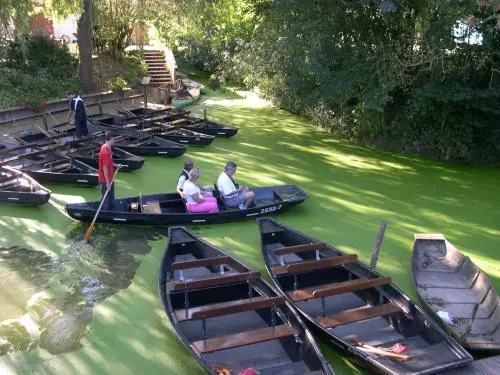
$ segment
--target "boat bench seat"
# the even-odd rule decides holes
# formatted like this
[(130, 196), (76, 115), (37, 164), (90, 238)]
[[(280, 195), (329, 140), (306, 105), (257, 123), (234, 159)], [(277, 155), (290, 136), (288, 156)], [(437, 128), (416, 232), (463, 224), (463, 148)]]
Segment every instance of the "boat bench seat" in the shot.
[(159, 201), (149, 201), (145, 203), (143, 203), (141, 209), (142, 213), (151, 214), (160, 214), (162, 213)]
[(326, 284), (304, 289), (300, 289), (289, 291), (288, 294), (294, 302), (309, 300), (308, 299), (320, 298), (337, 295), (345, 293), (358, 291), (380, 286), (387, 285), (392, 281), (390, 277), (378, 277), (380, 278), (366, 279), (357, 279), (348, 281)]
[(316, 243), (305, 244), (292, 246), (288, 246), (275, 249), (274, 252), (277, 256), (295, 253), (305, 252), (319, 250), (321, 251), (326, 249), (326, 244), (321, 242), (314, 242)]
[(180, 291), (187, 291), (195, 289), (205, 288), (224, 285), (236, 283), (247, 282), (245, 281), (255, 280), (260, 278), (260, 272), (253, 272), (249, 271), (249, 272), (240, 273), (223, 275), (222, 276), (218, 274), (214, 276), (211, 276), (193, 280), (169, 282), (168, 287), (171, 292)]
[(220, 257), (215, 257), (198, 259), (194, 260), (180, 261), (172, 263), (172, 270), (182, 270), (200, 267), (212, 266), (217, 265), (228, 264), (226, 263), (232, 259), (228, 256), (218, 256)]
[(249, 299), (244, 299), (236, 300), (220, 303), (199, 306), (187, 309), (181, 309), (175, 310), (175, 315), (179, 321), (192, 320), (199, 320), (228, 315), (247, 311), (251, 311), (259, 309), (277, 307), (285, 303), (285, 297), (270, 297), (260, 296)]
[(310, 260), (292, 263), (284, 265), (283, 266), (279, 265), (272, 267), (272, 272), (276, 275), (280, 275), (292, 273), (320, 270), (327, 269), (333, 267), (340, 266), (357, 262), (357, 255), (346, 255), (344, 256), (340, 256), (317, 260)]
[(290, 326), (286, 324), (282, 324), (274, 327), (269, 327), (257, 329), (226, 336), (222, 336), (204, 340), (196, 341), (191, 344), (194, 351), (201, 354), (214, 352), (222, 350), (235, 348), (248, 345), (274, 340), (293, 335), (293, 331)]
[(370, 319), (390, 315), (402, 311), (400, 307), (393, 303), (389, 302), (380, 305), (367, 307), (365, 306), (353, 309), (345, 310), (333, 315), (323, 317), (319, 317), (315, 320), (324, 328), (332, 328), (338, 326), (362, 321)]

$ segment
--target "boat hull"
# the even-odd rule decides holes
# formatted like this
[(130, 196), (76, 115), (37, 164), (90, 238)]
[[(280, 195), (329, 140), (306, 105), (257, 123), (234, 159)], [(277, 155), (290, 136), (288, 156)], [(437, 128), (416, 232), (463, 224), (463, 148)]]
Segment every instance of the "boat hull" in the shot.
[[(261, 236), (261, 246), (267, 270), (275, 285), (298, 311), (314, 333), (360, 365), (378, 373), (394, 375), (436, 374), (472, 362), (472, 357), (455, 340), (450, 337), (422, 310), (415, 304), (399, 289), (387, 280), (378, 287), (366, 287), (349, 292), (348, 285), (353, 280), (366, 280), (384, 278), (352, 257), (350, 261), (328, 267), (297, 271), (283, 271), (287, 264), (294, 264), (295, 270), (300, 262), (308, 261), (308, 267), (312, 267), (316, 261), (325, 262), (337, 257), (347, 257), (339, 249), (326, 245), (316, 256), (312, 247), (306, 255), (290, 252), (283, 267), (274, 252), (279, 248), (291, 249), (297, 246), (308, 246), (321, 243), (314, 239), (280, 224), (269, 218), (258, 219)], [(403, 364), (399, 361), (369, 354), (353, 344), (351, 340), (360, 340), (372, 346), (390, 346), (397, 342), (407, 343), (409, 349), (406, 354), (417, 356)], [(343, 283), (344, 291), (337, 294), (326, 295), (324, 301), (313, 295), (303, 299), (295, 300), (295, 288), (306, 290), (321, 290), (338, 287), (339, 283)], [(366, 311), (387, 303), (395, 307), (389, 315), (372, 314), (361, 318)]]
[[(169, 228), (169, 242), (162, 258), (158, 280), (158, 287), (161, 303), (179, 341), (207, 372), (216, 375), (214, 365), (222, 363), (236, 374), (251, 367), (264, 374), (297, 374), (334, 375), (334, 372), (323, 357), (312, 335), (307, 329), (296, 312), (287, 304), (280, 303), (270, 309), (268, 304), (244, 308), (245, 304), (260, 303), (281, 298), (278, 293), (255, 272), (223, 251), (189, 233), (184, 227)], [(185, 263), (184, 259), (190, 259), (191, 263), (211, 261), (224, 258), (225, 265), (204, 267), (199, 264), (186, 267), (180, 277), (173, 264)], [(226, 310), (211, 318), (203, 319), (203, 324), (186, 310), (192, 307), (191, 311), (206, 309), (214, 311), (221, 308)], [(193, 280), (201, 285), (183, 292), (174, 290), (171, 286), (176, 283), (179, 277), (185, 281)], [(229, 274), (239, 277), (248, 274), (255, 274), (250, 281), (228, 281), (217, 279)], [(267, 339), (251, 339), (256, 331), (272, 333)], [(219, 343), (219, 347), (204, 351), (199, 349), (210, 347), (210, 341)], [(288, 334), (281, 336), (274, 336), (283, 329), (289, 330)], [(204, 285), (203, 277), (210, 282), (216, 282), (211, 287)], [(267, 357), (262, 355), (262, 350), (266, 350)], [(205, 338), (196, 342), (200, 336)], [(236, 302), (239, 306), (234, 308)]]
[[(415, 234), (412, 261), (412, 277), (414, 286), (421, 301), (433, 314), (455, 337), (466, 348), (474, 350), (500, 350), (500, 298), (488, 277), (467, 257), (456, 248), (441, 234)], [(445, 322), (437, 315), (439, 311), (450, 314), (452, 321)]]
[[(205, 213), (195, 214), (186, 212), (184, 204), (176, 193), (151, 195), (142, 197), (142, 202), (144, 206), (151, 202), (159, 202), (162, 213), (129, 212), (130, 203), (139, 201), (140, 197), (132, 197), (115, 200), (115, 204), (118, 209), (114, 211), (102, 210), (99, 215), (97, 221), (102, 222), (123, 224), (168, 226), (181, 225), (213, 224), (257, 218), (265, 215), (281, 213), (301, 203), (309, 196), (296, 185), (283, 185), (283, 186), (255, 188), (257, 203), (255, 207), (243, 210), (237, 208), (226, 209), (219, 200), (220, 213)], [(66, 211), (72, 218), (82, 221), (91, 221), (94, 217), (99, 201), (79, 204), (66, 204)], [(276, 189), (283, 192), (281, 196), (286, 198), (286, 194), (295, 194), (295, 197), (288, 200), (277, 197), (274, 193)]]

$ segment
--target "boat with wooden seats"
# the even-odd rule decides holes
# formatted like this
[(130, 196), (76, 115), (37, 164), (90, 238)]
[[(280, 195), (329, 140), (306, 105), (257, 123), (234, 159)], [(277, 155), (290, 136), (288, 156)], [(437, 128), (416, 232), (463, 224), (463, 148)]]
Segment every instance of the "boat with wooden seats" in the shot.
[(0, 202), (21, 205), (37, 206), (49, 202), (51, 191), (41, 185), (31, 177), (13, 168), (5, 166), (0, 166)]
[(218, 137), (227, 138), (235, 136), (238, 132), (239, 128), (231, 127), (209, 120), (205, 117), (206, 118), (200, 118), (193, 116), (189, 116), (182, 120), (172, 122), (172, 124), (181, 128), (195, 131), (201, 133)]
[[(34, 132), (27, 135), (16, 137), (21, 145), (26, 145), (27, 153), (34, 148), (41, 149), (49, 147), (57, 153), (80, 161), (94, 168), (98, 168), (98, 160), (102, 139), (102, 135), (95, 133), (91, 135), (77, 139), (70, 135), (64, 134), (60, 134), (49, 136), (40, 132)], [(121, 171), (133, 171), (142, 168), (145, 162), (144, 158), (137, 156), (118, 147), (113, 147), (113, 161), (118, 164), (122, 165)]]
[(334, 375), (333, 371), (323, 357), (313, 337), (296, 313), (285, 300), (262, 279), (259, 274), (221, 250), (195, 236), (182, 227), (171, 227), (168, 234), (169, 241), (162, 259), (158, 281), (160, 298), (165, 312), (179, 340), (209, 374), (237, 374), (250, 368), (262, 375), (281, 374)]
[[(177, 127), (169, 124), (169, 120), (164, 120), (160, 118), (155, 121), (138, 120), (134, 117), (125, 117), (113, 115), (106, 115), (93, 116), (91, 119), (100, 125), (108, 127), (112, 130), (117, 130), (120, 132), (130, 131), (132, 135), (138, 133), (145, 135), (152, 135), (172, 142), (194, 146), (208, 146), (213, 142), (215, 137), (190, 130)], [(166, 116), (167, 119), (170, 117)]]
[(467, 348), (477, 350), (500, 350), (500, 300), (495, 288), (485, 273), (480, 270), (472, 261), (455, 247), (441, 234), (415, 234), (412, 261), (412, 277), (414, 285), (421, 300), (440, 320), (442, 316), (449, 318), (447, 322), (443, 322), (461, 344)]
[(6, 148), (0, 151), (0, 164), (6, 166), (12, 167), (32, 177), (37, 181), (60, 183), (67, 183), (82, 186), (96, 186), (99, 184), (97, 170), (79, 160), (73, 159), (55, 152), (56, 147), (39, 149), (35, 148), (31, 145), (21, 145), (19, 146)]
[[(114, 210), (101, 209), (97, 221), (102, 222), (135, 224), (144, 225), (161, 225), (165, 226), (197, 224), (211, 224), (255, 218), (264, 215), (277, 214), (303, 202), (309, 195), (296, 185), (273, 186), (252, 188), (256, 195), (255, 204), (244, 210), (237, 208), (226, 207), (218, 192), (214, 190), (213, 195), (217, 198), (220, 212), (216, 213), (188, 213), (181, 197), (176, 193), (148, 195), (116, 199)], [(100, 201), (82, 203), (66, 204), (66, 211), (74, 219), (84, 221), (90, 221), (95, 217)]]
[[(346, 254), (335, 248), (267, 218), (258, 219), (261, 236), (261, 246), (267, 269), (275, 284), (296, 308), (319, 336), (361, 364), (383, 374), (400, 375), (434, 374), (466, 364), (472, 360), (471, 355), (443, 330), (406, 295), (393, 284), (390, 277), (384, 277), (358, 261), (356, 254)], [(405, 349), (403, 353), (395, 353), (399, 348)]]

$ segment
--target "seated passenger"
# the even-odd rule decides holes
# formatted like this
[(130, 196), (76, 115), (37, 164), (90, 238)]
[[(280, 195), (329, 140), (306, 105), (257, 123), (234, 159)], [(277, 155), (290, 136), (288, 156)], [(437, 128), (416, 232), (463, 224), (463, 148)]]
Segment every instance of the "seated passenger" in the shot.
[(186, 208), (189, 213), (214, 213), (219, 212), (216, 198), (202, 195), (200, 188), (197, 183), (199, 178), (200, 173), (198, 168), (193, 168), (189, 173), (189, 179), (184, 183), (183, 192), (184, 198), (186, 201)]
[(217, 186), (224, 200), (225, 205), (229, 207), (238, 207), (241, 209), (247, 209), (253, 202), (255, 197), (255, 193), (244, 186), (239, 187), (234, 181), (232, 177), (236, 172), (237, 164), (231, 161), (230, 161), (226, 164), (224, 172), (221, 173), (217, 181)]
[(193, 163), (191, 160), (187, 160), (184, 165), (184, 169), (183, 170), (179, 176), (176, 190), (178, 194), (182, 197), (184, 197), (183, 194), (183, 188), (185, 183), (189, 178), (189, 173), (192, 169), (193, 167)]

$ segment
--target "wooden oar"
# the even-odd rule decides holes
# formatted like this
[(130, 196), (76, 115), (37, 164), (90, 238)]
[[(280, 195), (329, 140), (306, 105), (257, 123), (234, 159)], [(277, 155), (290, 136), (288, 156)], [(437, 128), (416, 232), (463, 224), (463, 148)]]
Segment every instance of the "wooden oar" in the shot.
[(107, 189), (104, 195), (101, 200), (101, 202), (95, 215), (91, 223), (91, 224), (87, 230), (84, 235), (84, 240), (88, 242), (91, 236), (94, 229), (95, 223), (104, 203), (110, 190), (111, 190), (111, 186), (114, 182), (116, 176), (120, 168), (121, 167), (118, 167), (113, 176), (110, 187)]
[(390, 357), (399, 359), (403, 362), (405, 362), (413, 358), (413, 356), (409, 355), (398, 354), (393, 352), (390, 350), (388, 350), (364, 344), (363, 341), (354, 339), (355, 340), (351, 340), (352, 342), (358, 349), (368, 353), (378, 354), (378, 355)]

